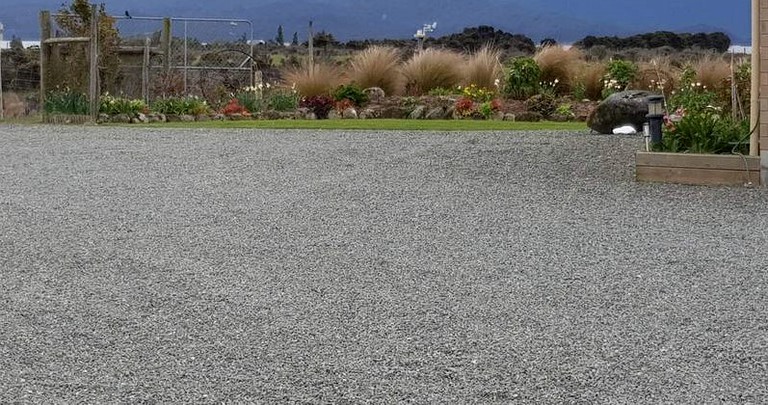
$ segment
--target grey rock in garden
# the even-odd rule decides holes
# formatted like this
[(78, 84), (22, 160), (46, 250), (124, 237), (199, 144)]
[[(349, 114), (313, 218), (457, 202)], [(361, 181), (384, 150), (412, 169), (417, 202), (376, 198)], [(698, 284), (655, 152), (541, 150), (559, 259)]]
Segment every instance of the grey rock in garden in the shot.
[(195, 116), (187, 114), (182, 114), (184, 115), (180, 115), (179, 117), (182, 122), (194, 122), (195, 120)]
[(504, 113), (503, 116), (502, 120), (505, 121), (516, 121), (516, 117), (515, 114), (511, 113)]
[(412, 110), (408, 116), (409, 119), (421, 119), (425, 117), (426, 110), (426, 106), (420, 105), (418, 105)]
[(350, 107), (345, 109), (341, 112), (341, 118), (346, 119), (356, 119), (358, 118), (358, 114), (356, 110), (356, 109)]
[(332, 119), (330, 120), (337, 119), (341, 119), (342, 117), (340, 113), (337, 110), (333, 109), (328, 112), (327, 119)]
[(614, 128), (626, 125), (631, 125), (636, 128), (642, 128), (644, 122), (648, 113), (648, 97), (658, 95), (651, 92), (640, 90), (628, 90), (613, 94), (601, 102), (597, 107), (590, 115), (587, 120), (588, 127), (601, 134), (611, 134)]
[(446, 113), (446, 109), (442, 107), (435, 107), (430, 109), (426, 112), (426, 113), (424, 117), (426, 119), (444, 119), (448, 118), (447, 114)]
[(367, 96), (369, 100), (370, 101), (378, 101), (384, 99), (386, 95), (384, 90), (378, 87), (370, 87), (363, 90), (363, 91)]
[(377, 118), (380, 116), (380, 112), (378, 110), (371, 108), (364, 108), (359, 114), (359, 118), (362, 119), (372, 119)]
[(115, 123), (131, 123), (131, 117), (127, 114), (116, 114), (112, 116), (111, 121)]

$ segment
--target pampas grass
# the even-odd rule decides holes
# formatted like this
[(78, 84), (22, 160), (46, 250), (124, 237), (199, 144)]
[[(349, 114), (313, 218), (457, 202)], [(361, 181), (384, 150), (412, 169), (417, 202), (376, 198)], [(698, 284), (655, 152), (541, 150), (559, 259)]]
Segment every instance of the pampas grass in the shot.
[(430, 90), (439, 88), (448, 89), (452, 88), (460, 84), (462, 76), (461, 66), (464, 62), (463, 58), (457, 53), (445, 50), (433, 49), (428, 49), (415, 55), (409, 60), (405, 64), (401, 70), (406, 81), (406, 92), (410, 95), (426, 95)]
[(500, 81), (503, 75), (503, 69), (500, 60), (501, 52), (486, 46), (474, 54), (470, 56), (463, 69), (463, 85), (469, 85), (473, 84), (481, 88), (492, 89), (496, 89), (497, 81)]
[(385, 95), (394, 95), (401, 94), (403, 90), (403, 79), (400, 69), (400, 52), (395, 48), (379, 46), (372, 46), (356, 54), (353, 58), (350, 64), (350, 79), (361, 88), (378, 87), (385, 91)]
[(343, 83), (337, 68), (322, 62), (315, 62), (311, 68), (306, 65), (297, 68), (289, 69), (283, 76), (285, 83), (290, 86), (295, 86), (296, 91), (303, 97), (310, 97), (322, 95), (329, 95), (334, 88)]
[(566, 49), (560, 46), (546, 46), (542, 48), (534, 55), (534, 59), (541, 69), (541, 77), (542, 81), (550, 83), (557, 83), (556, 91), (560, 94), (564, 94), (571, 91), (573, 79), (576, 75), (583, 60), (583, 54), (579, 49), (575, 48)]

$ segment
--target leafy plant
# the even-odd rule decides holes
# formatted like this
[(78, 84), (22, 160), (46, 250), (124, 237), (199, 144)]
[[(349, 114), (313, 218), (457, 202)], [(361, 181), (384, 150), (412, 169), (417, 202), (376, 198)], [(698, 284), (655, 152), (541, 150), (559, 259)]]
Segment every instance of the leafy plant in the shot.
[(208, 113), (209, 107), (206, 101), (196, 96), (192, 96), (190, 97), (174, 97), (157, 99), (152, 103), (151, 108), (153, 111), (164, 114), (181, 115), (200, 115)]
[(368, 96), (357, 85), (353, 84), (339, 86), (334, 92), (333, 97), (335, 101), (349, 100), (354, 106), (360, 106), (364, 104), (368, 101)]
[(734, 152), (747, 153), (745, 141), (749, 135), (749, 120), (734, 120), (729, 117), (722, 117), (715, 111), (710, 109), (696, 112), (684, 112), (681, 118), (672, 125), (666, 125), (661, 145), (657, 146), (657, 150), (671, 152), (710, 153), (729, 153)]
[(471, 116), (475, 109), (473, 100), (465, 96), (461, 96), (456, 102), (454, 108), (457, 114), (462, 117), (467, 117)]
[(299, 104), (299, 97), (295, 91), (288, 89), (277, 89), (270, 93), (267, 99), (267, 104), (270, 109), (277, 111), (291, 111), (296, 109)]
[(318, 95), (302, 99), (300, 106), (308, 109), (314, 113), (317, 119), (327, 119), (329, 113), (334, 106), (334, 101), (330, 97), (323, 95)]
[(84, 93), (73, 90), (67, 87), (51, 91), (47, 93), (43, 107), (45, 112), (49, 114), (58, 114), (85, 115), (89, 113), (89, 102), (87, 97)]
[(535, 60), (530, 57), (521, 57), (513, 60), (512, 65), (507, 69), (506, 81), (503, 90), (504, 94), (510, 98), (524, 100), (535, 94), (536, 94), (541, 75), (541, 70)]
[(486, 119), (490, 119), (494, 113), (501, 109), (501, 104), (498, 99), (494, 99), (483, 102), (477, 107), (477, 111)]
[(638, 68), (636, 64), (630, 61), (618, 59), (609, 61), (604, 79), (603, 98), (615, 92), (624, 90), (628, 87), (630, 83), (634, 81), (638, 72)]
[(110, 115), (121, 114), (127, 114), (133, 116), (138, 114), (147, 112), (148, 108), (146, 104), (143, 100), (135, 99), (130, 99), (122, 97), (116, 97), (106, 93), (100, 98), (99, 112)]

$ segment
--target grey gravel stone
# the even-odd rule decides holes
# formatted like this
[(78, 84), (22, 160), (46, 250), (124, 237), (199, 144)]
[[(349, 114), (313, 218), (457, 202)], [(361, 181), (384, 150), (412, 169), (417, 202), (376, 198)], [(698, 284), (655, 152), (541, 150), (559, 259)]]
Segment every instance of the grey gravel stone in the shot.
[(633, 403), (765, 403), (768, 399), (768, 197), (765, 189), (700, 187), (635, 183), (633, 179), (633, 152), (641, 146), (641, 138), (557, 132), (362, 132), (27, 126), (0, 126), (0, 402), (39, 403)]

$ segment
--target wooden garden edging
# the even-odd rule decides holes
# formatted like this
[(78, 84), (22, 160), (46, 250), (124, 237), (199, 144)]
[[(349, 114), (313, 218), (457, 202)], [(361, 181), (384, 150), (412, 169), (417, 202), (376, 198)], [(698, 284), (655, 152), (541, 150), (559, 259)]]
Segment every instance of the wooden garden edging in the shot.
[(700, 185), (744, 185), (750, 183), (754, 185), (760, 185), (760, 158), (755, 156), (701, 154), (651, 152), (637, 151), (636, 156), (636, 181), (661, 182)]

